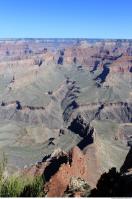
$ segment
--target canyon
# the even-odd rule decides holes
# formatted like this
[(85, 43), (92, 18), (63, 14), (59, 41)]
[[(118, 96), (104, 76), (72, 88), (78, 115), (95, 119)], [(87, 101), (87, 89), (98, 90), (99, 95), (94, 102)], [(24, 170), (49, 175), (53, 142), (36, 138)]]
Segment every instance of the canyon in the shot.
[[(112, 40), (90, 39), (8, 39), (4, 40), (0, 40), (0, 148), (0, 158), (4, 152), (8, 160), (8, 172), (12, 174), (16, 170), (33, 175), (45, 175), (46, 183), (47, 196), (62, 196), (70, 183), (71, 177), (82, 178), (93, 188), (95, 188), (99, 178), (104, 172), (108, 172), (112, 167), (116, 167), (118, 172), (121, 168), (132, 145), (132, 40)], [(60, 184), (62, 185), (60, 190)]]

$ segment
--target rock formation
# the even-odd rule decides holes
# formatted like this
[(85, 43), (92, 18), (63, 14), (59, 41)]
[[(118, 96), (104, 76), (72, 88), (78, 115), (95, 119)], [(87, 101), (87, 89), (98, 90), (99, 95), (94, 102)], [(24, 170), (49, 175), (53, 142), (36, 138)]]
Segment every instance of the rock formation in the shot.
[[(21, 169), (25, 167), (24, 172), (33, 175), (44, 175), (46, 182), (49, 195), (63, 195), (66, 190), (72, 190), (71, 176), (75, 174), (77, 181), (85, 180), (91, 187), (95, 186), (100, 175), (105, 172), (108, 173), (109, 169), (115, 167), (119, 170), (132, 143), (132, 79), (132, 49), (130, 40), (120, 40), (62, 39), (19, 39), (17, 40), (1, 40), (0, 44), (0, 142), (1, 150), (7, 154), (8, 162), (8, 168), (14, 171), (18, 168)], [(62, 189), (59, 190), (59, 177), (62, 182)], [(57, 147), (62, 149), (56, 151)], [(73, 152), (69, 152), (73, 147)], [(67, 174), (63, 174), (66, 170)], [(129, 166), (129, 163), (124, 164)], [(66, 188), (69, 184), (69, 189)]]
[(70, 182), (70, 180), (72, 176), (79, 177), (87, 181), (88, 180), (87, 175), (88, 174), (87, 165), (85, 158), (85, 157), (80, 150), (76, 147), (75, 146), (69, 154), (69, 160), (67, 163), (63, 163), (59, 168), (57, 172), (52, 176), (47, 184), (46, 188), (47, 190), (47, 196), (49, 197), (53, 197), (58, 196), (56, 197), (61, 197), (63, 196), (66, 189)]

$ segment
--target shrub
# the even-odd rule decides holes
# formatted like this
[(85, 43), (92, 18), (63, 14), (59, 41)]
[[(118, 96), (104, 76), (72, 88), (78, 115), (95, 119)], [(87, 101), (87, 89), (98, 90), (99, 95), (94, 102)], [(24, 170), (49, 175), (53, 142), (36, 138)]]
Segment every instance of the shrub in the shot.
[(0, 190), (0, 197), (39, 197), (44, 196), (43, 187), (44, 184), (43, 181), (42, 177), (38, 177), (30, 178), (19, 176), (11, 176), (6, 180), (1, 183)]
[(3, 197), (19, 197), (21, 193), (24, 188), (24, 181), (21, 179), (17, 177), (9, 177), (8, 179), (4, 181), (1, 185), (0, 192), (0, 196)]
[(34, 178), (31, 182), (24, 186), (24, 188), (20, 196), (21, 197), (43, 197), (45, 195), (43, 190), (44, 186), (44, 183), (42, 177), (38, 176)]
[(0, 165), (0, 197), (40, 197), (45, 196), (43, 189), (44, 187), (44, 181), (42, 177), (40, 176), (32, 177), (20, 176), (22, 175), (17, 176), (13, 175), (14, 176), (8, 176), (5, 180), (4, 173), (4, 172), (6, 168), (7, 163), (7, 159), (5, 155), (6, 154), (3, 154), (2, 159)]

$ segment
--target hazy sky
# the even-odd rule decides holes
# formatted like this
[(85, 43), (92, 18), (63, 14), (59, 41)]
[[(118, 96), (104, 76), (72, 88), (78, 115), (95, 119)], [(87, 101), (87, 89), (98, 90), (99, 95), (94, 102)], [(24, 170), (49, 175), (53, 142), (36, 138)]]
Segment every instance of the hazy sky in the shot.
[(0, 0), (0, 37), (5, 38), (26, 37), (33, 38), (31, 37), (64, 38), (68, 37), (75, 38), (79, 37), (96, 38), (132, 38), (132, 0)]

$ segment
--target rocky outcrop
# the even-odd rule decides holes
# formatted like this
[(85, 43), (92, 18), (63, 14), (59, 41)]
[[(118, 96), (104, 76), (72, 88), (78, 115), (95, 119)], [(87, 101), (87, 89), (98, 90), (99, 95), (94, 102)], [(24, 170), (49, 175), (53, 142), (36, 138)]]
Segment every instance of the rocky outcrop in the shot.
[(90, 187), (87, 183), (87, 182), (80, 178), (74, 177), (72, 177), (66, 191), (65, 190), (64, 197), (85, 197), (89, 196), (91, 192), (91, 188)]
[(131, 185), (132, 187), (132, 178), (131, 176), (132, 172), (131, 167), (132, 169), (132, 150), (131, 148), (122, 167), (120, 172), (116, 171), (116, 168), (112, 168), (107, 172), (103, 173), (99, 178), (98, 183), (96, 180), (96, 188), (93, 189), (93, 185), (91, 183), (90, 176), (95, 174), (89, 170), (88, 164), (89, 164), (86, 160), (86, 156), (82, 153), (78, 147), (74, 147), (69, 153), (66, 153), (60, 149), (55, 150), (51, 155), (46, 157), (44, 161), (33, 166), (29, 169), (25, 169), (23, 173), (25, 175), (37, 176), (41, 176), (49, 175), (49, 177), (43, 178), (46, 180), (46, 184), (44, 186), (44, 190), (47, 197), (86, 197), (90, 196), (95, 197), (113, 197), (132, 196)]
[(73, 120), (69, 126), (68, 129), (74, 133), (79, 135), (79, 136), (83, 138), (78, 144), (77, 146), (82, 150), (87, 146), (92, 143), (94, 142), (94, 128), (90, 126), (90, 122), (89, 124), (86, 119), (79, 114), (78, 114), (76, 118), (74, 119)]
[(79, 106), (76, 100), (78, 97), (79, 92), (80, 94), (80, 89), (77, 85), (76, 81), (70, 80), (68, 77), (66, 80), (67, 87), (67, 91), (65, 96), (61, 103), (61, 106), (63, 110), (63, 119), (66, 123), (68, 121), (71, 115), (74, 111), (74, 110), (78, 108)]
[(77, 177), (79, 177), (87, 181), (88, 181), (88, 172), (89, 172), (87, 168), (87, 164), (85, 158), (85, 157), (82, 153), (78, 147), (75, 147), (70, 151), (69, 156), (70, 161), (66, 162), (68, 163), (63, 163), (59, 168), (55, 175), (52, 176), (46, 186), (45, 191), (47, 192), (47, 196), (50, 197), (62, 197), (68, 186), (70, 182), (72, 176)]
[(110, 64), (108, 63), (106, 64), (104, 64), (103, 67), (103, 72), (102, 70), (101, 74), (100, 74), (94, 79), (96, 82), (96, 84), (99, 88), (101, 85), (101, 84), (105, 82), (110, 70), (108, 66)]
[(68, 128), (70, 130), (75, 133), (80, 135), (82, 137), (86, 136), (88, 134), (89, 130), (89, 125), (86, 120), (85, 118), (84, 120), (84, 116), (83, 118), (79, 113), (75, 119), (73, 119), (73, 120)]
[[(87, 180), (89, 179), (90, 171), (88, 171), (87, 165), (87, 161), (81, 150), (77, 147), (73, 147), (72, 150), (67, 153), (63, 151), (60, 149), (56, 149), (51, 155), (44, 158), (42, 162), (37, 163), (37, 164), (23, 170), (23, 175), (34, 176), (43, 176), (46, 183), (45, 188), (44, 188), (46, 193), (48, 197), (61, 197), (63, 196), (65, 191), (70, 189), (74, 187), (77, 193), (79, 191), (83, 192), (80, 194), (84, 194), (83, 191), (84, 187), (88, 187), (87, 191), (89, 191), (90, 187), (86, 183), (90, 184), (91, 183)], [(75, 178), (73, 180), (72, 176), (73, 177)], [(75, 186), (74, 186), (76, 183), (76, 189)], [(82, 186), (83, 183), (83, 188)]]
[(93, 197), (128, 197), (132, 196), (132, 188), (131, 190), (132, 184), (132, 179), (131, 175), (122, 175), (120, 172), (116, 171), (116, 168), (111, 168), (108, 173), (103, 173), (98, 181), (97, 186), (97, 188), (92, 190), (90, 196)]
[(132, 184), (132, 146), (129, 151), (123, 164), (120, 169), (120, 172), (117, 171), (116, 168), (111, 168), (106, 174), (106, 172), (102, 174), (97, 183), (96, 188), (91, 191), (90, 196), (95, 197), (128, 197), (132, 196), (132, 188), (131, 190)]

